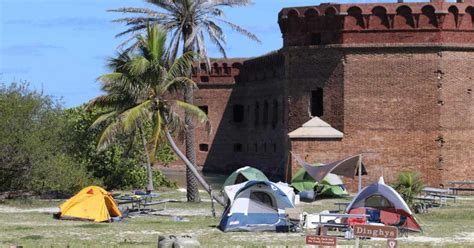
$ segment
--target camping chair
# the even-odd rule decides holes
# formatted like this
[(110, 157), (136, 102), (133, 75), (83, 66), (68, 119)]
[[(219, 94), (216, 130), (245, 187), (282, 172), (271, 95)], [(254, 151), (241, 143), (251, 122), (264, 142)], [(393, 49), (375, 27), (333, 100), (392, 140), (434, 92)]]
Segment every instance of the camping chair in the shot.
[(302, 230), (302, 216), (303, 212), (301, 208), (285, 208), (285, 213), (286, 221), (289, 225), (288, 226), (288, 232), (298, 232)]

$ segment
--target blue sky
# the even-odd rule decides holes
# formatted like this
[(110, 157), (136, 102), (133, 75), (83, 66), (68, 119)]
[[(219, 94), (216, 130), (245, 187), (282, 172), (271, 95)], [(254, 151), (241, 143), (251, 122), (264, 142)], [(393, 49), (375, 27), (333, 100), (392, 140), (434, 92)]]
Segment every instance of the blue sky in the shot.
[[(46, 94), (61, 98), (64, 105), (68, 107), (77, 106), (101, 94), (99, 84), (95, 79), (100, 75), (108, 71), (105, 65), (107, 58), (114, 55), (117, 45), (125, 38), (115, 38), (115, 34), (125, 29), (123, 25), (110, 22), (115, 18), (124, 16), (120, 14), (107, 12), (105, 10), (121, 7), (154, 7), (139, 0), (0, 0), (0, 83), (8, 84), (14, 81), (27, 81), (34, 89), (41, 90)], [(254, 33), (262, 40), (262, 44), (257, 44), (230, 30), (226, 30), (228, 57), (246, 57), (257, 56), (280, 48), (282, 44), (281, 34), (277, 24), (277, 14), (283, 7), (292, 6), (317, 5), (321, 1), (297, 0), (255, 0), (253, 5), (245, 7), (225, 9), (228, 19), (246, 28)], [(208, 50), (211, 57), (220, 57), (216, 49), (209, 44)]]

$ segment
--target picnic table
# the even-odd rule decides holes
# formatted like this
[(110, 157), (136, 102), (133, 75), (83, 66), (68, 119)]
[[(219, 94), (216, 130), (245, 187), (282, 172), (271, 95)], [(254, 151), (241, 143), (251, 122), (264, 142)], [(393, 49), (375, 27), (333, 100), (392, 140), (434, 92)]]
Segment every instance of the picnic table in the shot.
[(474, 191), (474, 181), (450, 181), (447, 183), (454, 186), (452, 187), (450, 187), (450, 189), (453, 193), (457, 195), (458, 191)]
[(131, 204), (131, 211), (145, 211), (147, 206), (151, 206), (165, 203), (171, 201), (166, 199), (160, 200), (156, 200), (156, 198), (160, 196), (159, 195), (158, 193), (152, 193), (148, 194), (129, 194), (121, 196), (118, 196), (114, 199), (116, 199), (117, 204), (122, 205)]
[(452, 191), (449, 189), (440, 188), (428, 187), (424, 187), (422, 191), (426, 196), (431, 197), (436, 200), (437, 197), (439, 200), (439, 206), (442, 207), (442, 206), (447, 204), (447, 199), (454, 199), (454, 201), (456, 201), (456, 197), (451, 195), (449, 195)]

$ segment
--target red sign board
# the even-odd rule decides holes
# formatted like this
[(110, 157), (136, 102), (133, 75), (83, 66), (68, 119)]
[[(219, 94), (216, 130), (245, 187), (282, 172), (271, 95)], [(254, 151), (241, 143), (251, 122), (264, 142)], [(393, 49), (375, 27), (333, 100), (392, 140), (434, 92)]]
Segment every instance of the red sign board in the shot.
[(369, 225), (355, 224), (353, 229), (354, 233), (354, 236), (363, 237), (369, 237), (382, 238), (393, 239), (397, 238), (398, 232), (398, 228), (389, 226)]
[(337, 244), (337, 238), (335, 237), (322, 236), (314, 235), (310, 235), (306, 236), (306, 244), (309, 245), (313, 245), (332, 246), (336, 246)]

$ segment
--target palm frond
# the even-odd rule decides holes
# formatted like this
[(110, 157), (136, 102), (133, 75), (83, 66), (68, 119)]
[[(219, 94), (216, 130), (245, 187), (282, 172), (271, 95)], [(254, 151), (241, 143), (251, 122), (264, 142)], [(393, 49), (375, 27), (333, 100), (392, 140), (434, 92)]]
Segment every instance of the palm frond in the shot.
[(110, 120), (111, 118), (116, 116), (117, 112), (118, 111), (111, 111), (109, 112), (101, 115), (90, 125), (89, 129), (94, 129), (96, 128), (105, 122)]
[(147, 8), (142, 8), (126, 7), (122, 7), (124, 8), (112, 9), (107, 10), (107, 12), (114, 12), (129, 13), (133, 13), (144, 14), (153, 15), (159, 13), (155, 11)]
[(120, 128), (120, 124), (121, 123), (116, 120), (114, 120), (107, 126), (101, 134), (101, 135), (98, 142), (97, 149), (99, 150), (103, 150), (105, 149), (116, 140), (116, 136), (119, 132)]
[(186, 52), (181, 56), (177, 59), (174, 62), (169, 68), (167, 72), (167, 74), (166, 81), (170, 81), (177, 77), (183, 76), (187, 76), (187, 75), (190, 71), (195, 57), (195, 53), (193, 52)]
[(187, 103), (179, 100), (175, 100), (174, 102), (187, 113), (188, 113), (197, 118), (197, 120), (203, 123), (208, 121), (208, 118), (205, 112), (203, 111), (198, 107), (192, 104)]
[(147, 100), (125, 111), (118, 116), (118, 117), (123, 125), (123, 129), (125, 132), (129, 132), (132, 130), (136, 129), (138, 124), (144, 121), (148, 120), (149, 112), (149, 111), (148, 107), (151, 105), (152, 101), (151, 100)]
[(262, 43), (261, 42), (256, 35), (255, 35), (249, 31), (238, 25), (226, 20), (222, 19), (216, 19), (219, 21), (224, 23), (229, 26), (229, 27), (235, 31), (236, 31), (246, 36), (252, 40), (257, 42), (260, 43)]

